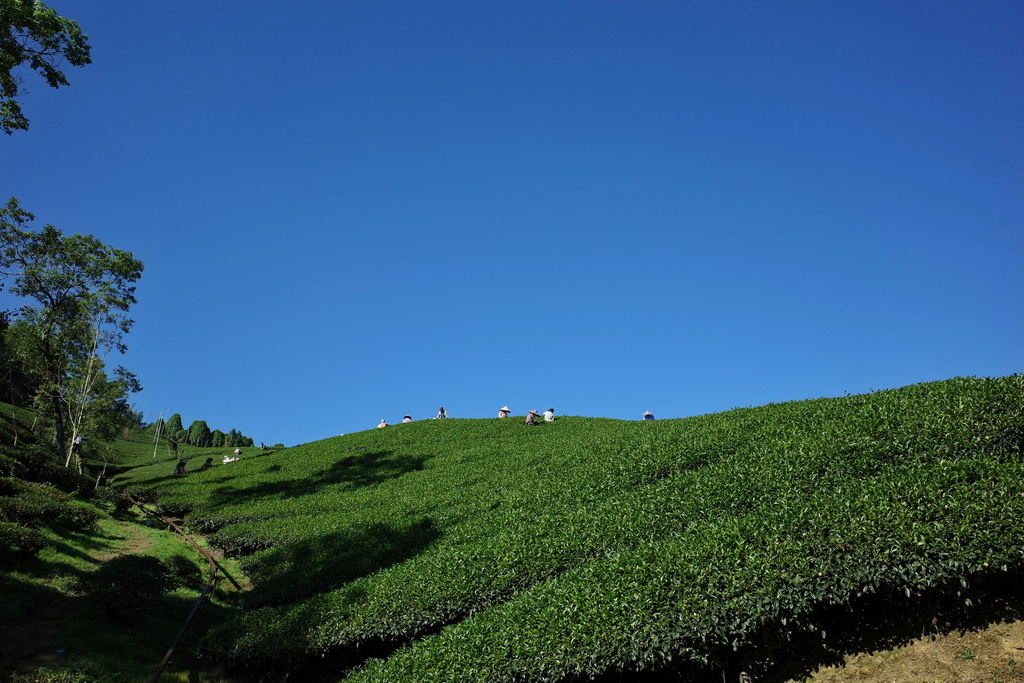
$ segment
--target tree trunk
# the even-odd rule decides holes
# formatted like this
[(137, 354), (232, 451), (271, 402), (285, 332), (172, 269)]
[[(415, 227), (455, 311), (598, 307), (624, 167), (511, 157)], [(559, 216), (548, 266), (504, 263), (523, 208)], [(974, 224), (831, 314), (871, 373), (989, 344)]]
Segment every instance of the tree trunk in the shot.
[(51, 403), (54, 420), (57, 453), (66, 454), (67, 456), (65, 467), (69, 466), (72, 454), (66, 447), (66, 441), (62, 409), (59, 397), (51, 397)]

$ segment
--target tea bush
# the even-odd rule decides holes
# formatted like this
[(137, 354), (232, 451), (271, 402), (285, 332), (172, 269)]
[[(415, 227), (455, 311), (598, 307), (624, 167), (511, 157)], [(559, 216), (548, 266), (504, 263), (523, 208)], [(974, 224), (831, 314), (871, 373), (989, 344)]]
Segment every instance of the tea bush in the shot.
[(198, 566), (190, 559), (182, 555), (175, 554), (167, 557), (164, 561), (169, 579), (175, 586), (188, 587), (195, 587), (202, 584), (202, 573)]
[(37, 530), (8, 522), (0, 521), (0, 543), (13, 551), (22, 555), (35, 555), (48, 546), (49, 542), (44, 534)]
[(77, 590), (89, 598), (103, 605), (109, 613), (128, 613), (145, 611), (155, 600), (174, 588), (174, 582), (165, 563), (153, 556), (137, 555), (121, 555), (106, 561), (95, 570), (80, 578), (77, 583)]

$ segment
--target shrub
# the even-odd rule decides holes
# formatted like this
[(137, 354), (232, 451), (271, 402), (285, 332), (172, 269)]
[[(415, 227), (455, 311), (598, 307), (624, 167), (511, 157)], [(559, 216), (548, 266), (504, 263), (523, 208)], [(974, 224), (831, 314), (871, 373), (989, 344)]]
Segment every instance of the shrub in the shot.
[(38, 491), (34, 491), (26, 486), (17, 495), (0, 497), (0, 520), (25, 526), (36, 527), (46, 526), (56, 521), (62, 513), (64, 505), (54, 501)]
[(86, 530), (92, 528), (96, 523), (101, 515), (92, 507), (86, 507), (82, 505), (67, 504), (62, 507), (62, 511), (59, 518), (60, 522), (69, 527), (78, 530)]
[(0, 545), (5, 545), (24, 555), (34, 555), (49, 545), (48, 539), (39, 531), (11, 523), (0, 521)]
[(172, 582), (177, 586), (183, 587), (194, 586), (202, 582), (202, 574), (198, 566), (190, 559), (182, 555), (172, 555), (164, 560), (168, 574)]
[(120, 489), (125, 496), (129, 496), (140, 503), (149, 504), (156, 502), (160, 496), (160, 492), (152, 488), (136, 486), (130, 486)]
[(78, 580), (77, 591), (105, 606), (109, 613), (123, 613), (140, 612), (151, 606), (158, 598), (173, 588), (174, 583), (169, 574), (167, 565), (157, 558), (151, 556), (135, 555), (121, 555), (105, 562), (97, 569)]
[(126, 495), (119, 490), (108, 487), (102, 487), (96, 490), (96, 498), (101, 501), (112, 506), (112, 514), (116, 516), (122, 515), (128, 512), (132, 504)]
[(17, 476), (23, 476), (26, 471), (26, 467), (18, 460), (5, 453), (0, 452), (0, 476), (4, 477)]
[(86, 672), (76, 668), (62, 667), (43, 667), (35, 671), (27, 674), (13, 674), (9, 683), (101, 683), (99, 679)]
[(162, 502), (155, 505), (155, 511), (159, 514), (165, 517), (170, 517), (183, 518), (192, 510), (192, 506), (184, 503)]

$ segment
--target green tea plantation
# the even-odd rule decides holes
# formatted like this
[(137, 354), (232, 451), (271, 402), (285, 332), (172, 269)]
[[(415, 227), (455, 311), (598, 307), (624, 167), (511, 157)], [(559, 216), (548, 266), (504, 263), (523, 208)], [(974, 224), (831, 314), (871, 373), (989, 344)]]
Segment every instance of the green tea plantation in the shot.
[(204, 637), (201, 653), (237, 673), (304, 671), (325, 681), (532, 681), (631, 680), (704, 671), (758, 674), (778, 660), (787, 643), (809, 634), (826, 639), (833, 622), (866, 605), (920, 606), (923, 596), (942, 595), (968, 604), (1001, 579), (1024, 571), (1024, 377), (961, 378), (862, 395), (774, 404), (676, 420), (633, 422), (569, 416), (530, 428), (521, 419), (427, 420), (337, 437), (198, 470), (194, 460), (185, 476), (172, 476), (173, 461), (138, 467), (119, 476), (116, 485), (158, 490), (162, 507), (185, 516), (188, 526), (229, 555), (238, 556), (253, 585), (245, 612)]

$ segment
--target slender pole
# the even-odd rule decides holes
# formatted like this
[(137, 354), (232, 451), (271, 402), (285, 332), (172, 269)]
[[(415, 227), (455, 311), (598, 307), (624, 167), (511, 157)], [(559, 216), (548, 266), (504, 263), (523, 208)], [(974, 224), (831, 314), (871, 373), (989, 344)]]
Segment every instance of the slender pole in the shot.
[(157, 683), (173, 654), (175, 649), (183, 637), (191, 622), (215, 581), (217, 577), (215, 567), (201, 594), (198, 598), (186, 620), (176, 637), (154, 674), (148, 683)]
[(164, 425), (164, 417), (163, 419), (164, 410), (161, 410), (158, 418), (156, 431), (154, 443), (154, 449), (153, 458), (156, 458), (159, 442), (160, 435)]

